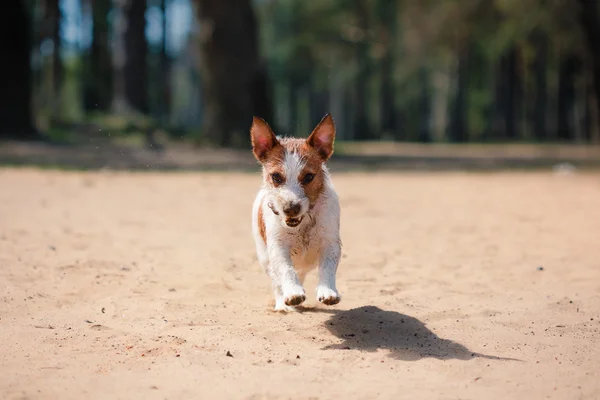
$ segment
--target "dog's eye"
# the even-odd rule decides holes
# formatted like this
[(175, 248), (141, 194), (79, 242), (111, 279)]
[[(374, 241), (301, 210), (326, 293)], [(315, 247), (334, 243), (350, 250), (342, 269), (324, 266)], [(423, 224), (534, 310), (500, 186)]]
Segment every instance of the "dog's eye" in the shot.
[(315, 175), (311, 173), (308, 173), (303, 177), (302, 182), (303, 184), (307, 184), (313, 181)]
[(283, 183), (283, 179), (284, 180), (281, 174), (277, 173), (275, 173), (271, 174), (271, 176), (272, 181), (276, 184), (280, 184)]

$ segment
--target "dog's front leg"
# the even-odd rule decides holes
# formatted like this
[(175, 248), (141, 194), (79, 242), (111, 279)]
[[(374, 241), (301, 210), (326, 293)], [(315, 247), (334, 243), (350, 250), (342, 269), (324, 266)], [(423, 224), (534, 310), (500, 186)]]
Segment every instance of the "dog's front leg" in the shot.
[[(306, 298), (304, 289), (299, 281), (298, 277), (294, 269), (290, 253), (289, 248), (283, 244), (272, 247), (269, 251), (270, 265), (278, 281), (278, 286), (283, 303), (288, 306), (296, 306), (304, 302)], [(276, 303), (278, 302), (276, 298)]]
[(339, 241), (327, 245), (322, 249), (319, 266), (319, 282), (317, 288), (317, 298), (319, 302), (328, 305), (334, 305), (340, 302), (341, 297), (336, 288), (336, 274), (341, 254), (341, 246)]

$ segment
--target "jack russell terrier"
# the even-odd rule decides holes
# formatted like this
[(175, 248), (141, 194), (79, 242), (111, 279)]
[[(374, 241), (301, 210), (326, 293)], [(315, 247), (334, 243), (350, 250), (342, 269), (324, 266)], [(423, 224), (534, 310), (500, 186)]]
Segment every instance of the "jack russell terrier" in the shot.
[(341, 254), (340, 225), (340, 205), (325, 163), (332, 155), (335, 135), (335, 125), (331, 114), (326, 114), (307, 139), (278, 137), (264, 120), (254, 116), (251, 131), (252, 152), (262, 166), (263, 179), (262, 186), (253, 204), (252, 217), (252, 228), (255, 241), (258, 261), (271, 279), (275, 297), (275, 311), (292, 311), (306, 299), (303, 283), (307, 273), (318, 266), (318, 281), (316, 296), (319, 302), (328, 305), (335, 305), (342, 299), (336, 288), (336, 274)]

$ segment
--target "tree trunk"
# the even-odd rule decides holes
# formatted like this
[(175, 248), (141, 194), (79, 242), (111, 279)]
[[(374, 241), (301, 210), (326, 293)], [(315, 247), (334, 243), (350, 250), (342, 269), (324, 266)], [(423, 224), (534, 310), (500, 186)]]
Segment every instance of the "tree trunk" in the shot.
[(297, 98), (300, 86), (296, 81), (295, 77), (289, 77), (288, 82), (287, 89), (288, 87), (287, 96), (288, 94), (287, 104), (289, 109), (288, 120), (288, 125), (287, 127), (289, 134), (294, 135), (298, 130), (298, 103)]
[(201, 64), (204, 105), (203, 110), (203, 130), (207, 138), (216, 145), (227, 146), (246, 147), (249, 143), (249, 128), (255, 108), (254, 104), (257, 94), (254, 89), (258, 86), (256, 77), (260, 70), (259, 65), (257, 24), (250, 0), (197, 0), (199, 5), (198, 9), (201, 31)]
[(442, 62), (437, 69), (432, 74), (432, 82), (434, 89), (432, 92), (432, 100), (431, 111), (432, 119), (431, 130), (434, 141), (441, 142), (445, 140), (447, 128), (448, 111), (450, 80), (450, 76), (449, 67), (446, 62)]
[(53, 101), (52, 105), (53, 113), (53, 117), (59, 118), (62, 110), (61, 106), (62, 102), (61, 96), (64, 73), (63, 65), (61, 55), (62, 42), (60, 33), (61, 17), (61, 12), (59, 4), (59, 0), (48, 0), (47, 4), (48, 6), (47, 12), (51, 28), (51, 36), (53, 44), (52, 65), (52, 95)]
[(110, 10), (110, 4), (106, 1), (96, 1), (88, 0), (92, 15), (93, 23), (93, 35), (90, 53), (87, 58), (87, 75), (84, 85), (84, 107), (87, 112), (94, 111), (109, 111), (112, 103), (113, 75), (111, 53), (109, 46), (109, 33), (108, 14)]
[(451, 142), (464, 142), (468, 141), (468, 123), (467, 114), (468, 108), (469, 74), (470, 44), (466, 43), (459, 51), (458, 55), (457, 78), (457, 86), (449, 128), (448, 137)]
[(381, 133), (384, 134), (394, 136), (397, 130), (394, 99), (394, 86), (393, 73), (394, 69), (393, 50), (393, 40), (396, 36), (396, 0), (379, 0), (378, 7), (381, 32), (380, 39), (380, 43), (382, 47), (382, 53), (380, 63), (380, 115)]
[(514, 140), (520, 138), (520, 131), (519, 127), (521, 110), (522, 94), (522, 90), (521, 79), (519, 71), (518, 49), (514, 45), (508, 53), (505, 62), (506, 62), (507, 84), (506, 89), (507, 93), (505, 98), (507, 102), (506, 107), (506, 127), (505, 136), (507, 139)]
[(269, 79), (267, 67), (266, 65), (261, 65), (256, 72), (253, 81), (252, 88), (253, 110), (253, 115), (264, 119), (267, 121), (273, 121), (271, 124), (275, 124), (273, 120), (272, 90), (271, 83)]
[(113, 110), (118, 113), (126, 113), (134, 111), (144, 113), (148, 112), (147, 76), (147, 46), (145, 34), (145, 22), (146, 0), (115, 0), (114, 12), (115, 24), (113, 43), (113, 72), (114, 70), (112, 105)]
[(127, 55), (125, 47), (125, 32), (127, 28), (126, 10), (130, 0), (114, 0), (114, 6), (113, 10), (114, 18), (114, 34), (112, 48), (113, 82), (112, 98), (111, 107), (113, 112), (120, 113), (126, 112), (128, 107), (125, 91), (125, 76), (124, 71)]
[[(310, 87), (310, 94), (309, 98), (310, 104), (310, 113), (309, 126), (313, 127), (317, 125), (327, 112), (331, 112), (327, 110), (329, 103), (329, 94), (327, 90), (317, 89), (317, 85), (315, 83), (315, 78), (314, 75)], [(305, 135), (310, 132), (304, 132)]]
[(381, 72), (380, 95), (380, 110), (381, 132), (394, 136), (397, 130), (397, 122), (394, 98), (394, 84), (392, 78), (393, 66), (391, 60), (391, 56), (385, 55), (381, 62)]
[(496, 66), (494, 86), (494, 99), (492, 112), (491, 125), (488, 138), (493, 141), (506, 137), (506, 109), (507, 103), (505, 86), (506, 88), (506, 75), (505, 71), (506, 67), (505, 57), (502, 55)]
[[(581, 20), (583, 29), (586, 39), (588, 50), (588, 56), (590, 60), (590, 65), (591, 85), (594, 93), (588, 96), (589, 100), (589, 107), (597, 108), (589, 113), (593, 116), (598, 116), (600, 113), (600, 105), (597, 100), (600, 99), (600, 19), (599, 15), (598, 4), (596, 0), (579, 0), (581, 8)], [(590, 138), (595, 140), (598, 134), (597, 129), (597, 122), (589, 125), (592, 131), (589, 134)]]
[(536, 53), (532, 68), (535, 82), (535, 100), (533, 114), (533, 129), (535, 140), (542, 141), (547, 138), (546, 118), (547, 102), (547, 73), (546, 69), (548, 61), (548, 44), (546, 36), (542, 33), (536, 32), (532, 39), (533, 44), (536, 50)]
[(588, 90), (587, 96), (588, 102), (586, 110), (587, 112), (587, 119), (586, 123), (587, 127), (587, 138), (590, 143), (596, 144), (600, 144), (600, 117), (599, 112), (600, 108), (598, 104), (598, 99), (595, 90)]
[(22, 1), (18, 1), (11, 6), (4, 7), (0, 17), (0, 52), (4, 61), (0, 63), (0, 127), (0, 138), (9, 138), (27, 140), (40, 138), (33, 126), (31, 105), (32, 91), (32, 77), (30, 61), (31, 23), (30, 18)]
[(431, 142), (431, 102), (429, 86), (429, 74), (425, 66), (421, 67), (419, 72), (420, 96), (420, 118), (418, 140), (420, 142), (426, 143)]
[(148, 113), (148, 96), (147, 89), (148, 85), (147, 74), (147, 45), (145, 33), (146, 23), (145, 17), (146, 9), (146, 0), (130, 0), (130, 4), (126, 11), (127, 24), (127, 28), (125, 32), (125, 41), (126, 61), (124, 66), (125, 86), (125, 93), (127, 101), (130, 107), (139, 112), (144, 113)]
[(161, 80), (161, 93), (160, 97), (161, 105), (161, 115), (164, 121), (168, 121), (170, 113), (171, 101), (170, 60), (167, 51), (167, 46), (168, 20), (167, 16), (168, 6), (168, 0), (161, 0), (161, 8), (163, 19), (162, 21), (163, 25), (162, 29), (163, 33), (160, 56)]
[(575, 97), (576, 93), (574, 80), (578, 70), (579, 62), (573, 54), (565, 56), (561, 61), (559, 68), (558, 96), (557, 115), (557, 137), (561, 140), (572, 141), (575, 137), (574, 115)]
[(339, 140), (346, 140), (348, 137), (348, 131), (346, 128), (346, 110), (344, 106), (344, 102), (346, 98), (346, 89), (343, 78), (337, 73), (328, 80), (329, 103), (328, 108), (336, 122), (336, 138)]
[(494, 120), (492, 132), (492, 139), (508, 139), (513, 140), (519, 138), (519, 123), (520, 119), (522, 87), (519, 70), (518, 57), (518, 49), (513, 45), (500, 59), (496, 76), (495, 91)]
[(355, 112), (354, 119), (356, 140), (367, 140), (372, 138), (372, 133), (369, 125), (367, 108), (368, 86), (369, 79), (371, 74), (370, 69), (368, 36), (369, 32), (368, 6), (365, 0), (354, 0), (354, 9), (360, 31), (362, 36), (356, 46), (356, 61), (358, 71), (355, 78)]

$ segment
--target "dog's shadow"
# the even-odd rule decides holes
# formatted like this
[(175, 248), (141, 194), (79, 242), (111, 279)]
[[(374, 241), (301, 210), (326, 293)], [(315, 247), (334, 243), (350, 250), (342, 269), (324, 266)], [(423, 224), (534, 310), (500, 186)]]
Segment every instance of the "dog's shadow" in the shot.
[(359, 308), (343, 311), (333, 312), (331, 317), (324, 323), (328, 330), (334, 335), (343, 340), (342, 343), (326, 346), (325, 349), (353, 349), (370, 352), (374, 352), (380, 349), (390, 350), (389, 356), (395, 359), (406, 361), (413, 361), (426, 358), (469, 360), (475, 358), (518, 361), (520, 360), (480, 354), (472, 351), (460, 344), (447, 339), (440, 338), (417, 319), (394, 311), (386, 311), (374, 306), (364, 306)]

